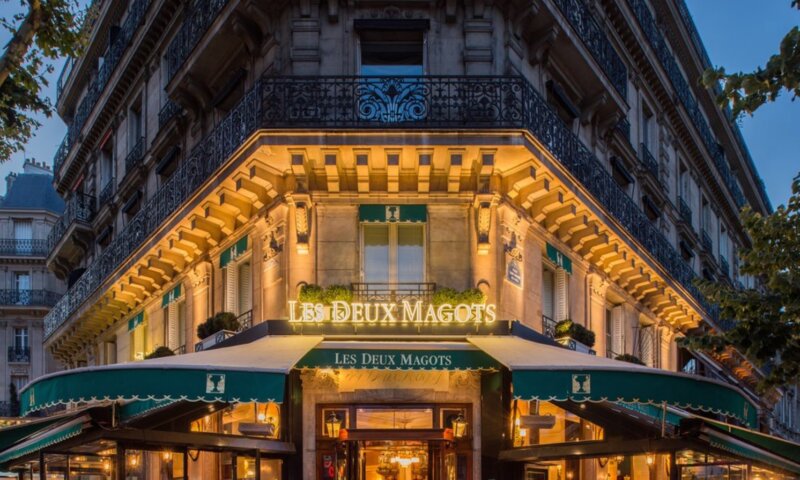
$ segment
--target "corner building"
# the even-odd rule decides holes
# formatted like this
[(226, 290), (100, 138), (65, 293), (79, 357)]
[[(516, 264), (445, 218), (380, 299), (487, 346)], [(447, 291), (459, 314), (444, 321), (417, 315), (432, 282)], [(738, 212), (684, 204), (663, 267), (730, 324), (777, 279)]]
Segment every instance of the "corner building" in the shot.
[[(753, 287), (755, 281), (738, 273), (736, 250), (748, 242), (736, 214), (746, 204), (763, 213), (772, 210), (737, 127), (695, 80), (709, 62), (682, 0), (397, 1), (216, 1), (140, 0), (96, 3), (91, 45), (61, 76), (58, 110), (71, 126), (55, 159), (55, 185), (68, 202), (62, 228), (51, 233), (49, 267), (72, 285), (45, 320), (45, 346), (69, 370), (42, 378), (21, 392), (24, 411), (45, 412), (0, 453), (0, 464), (24, 477), (54, 478), (349, 479), (540, 479), (793, 478), (800, 470), (792, 392), (753, 393), (762, 372), (735, 350), (714, 356), (681, 349), (677, 341), (698, 329), (721, 329), (726, 325), (692, 283), (698, 276)], [(236, 317), (217, 332), (205, 320)]]

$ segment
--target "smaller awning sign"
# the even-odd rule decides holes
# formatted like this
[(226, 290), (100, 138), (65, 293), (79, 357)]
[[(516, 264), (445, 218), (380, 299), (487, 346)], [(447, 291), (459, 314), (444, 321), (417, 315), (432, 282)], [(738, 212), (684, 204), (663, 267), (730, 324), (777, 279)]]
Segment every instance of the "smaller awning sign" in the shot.
[(548, 258), (557, 266), (564, 269), (567, 273), (572, 274), (572, 263), (570, 258), (561, 252), (552, 245), (548, 243), (546, 245), (546, 253)]
[(165, 294), (162, 298), (162, 308), (167, 306), (171, 303), (177, 300), (181, 297), (181, 284), (179, 284)]
[(248, 248), (248, 238), (249, 237), (245, 236), (240, 239), (234, 244), (230, 247), (223, 251), (220, 255), (220, 268), (225, 268), (230, 262), (235, 260), (238, 257), (246, 252)]
[(335, 368), (358, 369), (397, 370), (464, 370), (499, 369), (499, 364), (483, 352), (478, 350), (404, 350), (401, 345), (397, 350), (393, 349), (363, 349), (353, 348), (335, 349), (319, 348), (311, 351), (297, 363), (296, 368)]
[(427, 221), (427, 212), (426, 205), (361, 205), (359, 208), (359, 221), (364, 222), (397, 223), (397, 222), (418, 223), (422, 223)]
[(140, 325), (143, 324), (144, 318), (144, 312), (142, 311), (136, 315), (128, 320), (128, 331), (132, 331)]

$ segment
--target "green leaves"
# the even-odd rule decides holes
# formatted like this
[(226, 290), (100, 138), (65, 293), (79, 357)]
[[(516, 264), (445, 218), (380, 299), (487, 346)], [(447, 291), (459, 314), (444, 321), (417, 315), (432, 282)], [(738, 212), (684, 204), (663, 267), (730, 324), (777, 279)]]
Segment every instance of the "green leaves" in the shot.
[(767, 367), (769, 374), (760, 386), (763, 390), (776, 385), (785, 385), (800, 380), (800, 173), (792, 183), (792, 195), (787, 204), (779, 206), (773, 214), (764, 216), (745, 207), (741, 214), (742, 222), (752, 242), (750, 246), (740, 251), (740, 273), (754, 276), (761, 284), (755, 288), (739, 290), (726, 284), (699, 282), (700, 287), (708, 298), (719, 305), (721, 318), (734, 320), (733, 328), (724, 333), (712, 332), (686, 339), (684, 343), (689, 347), (721, 353), (730, 348), (735, 348), (760, 366)]

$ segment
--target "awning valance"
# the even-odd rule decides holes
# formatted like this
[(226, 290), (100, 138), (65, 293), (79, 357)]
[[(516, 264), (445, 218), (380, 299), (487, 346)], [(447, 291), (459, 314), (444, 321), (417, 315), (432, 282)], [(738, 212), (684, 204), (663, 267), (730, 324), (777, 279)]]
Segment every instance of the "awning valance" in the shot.
[(25, 441), (6, 450), (0, 456), (0, 464), (4, 464), (10, 461), (41, 450), (76, 436), (80, 434), (89, 418), (88, 416), (85, 415), (53, 428), (49, 428)]
[(150, 400), (157, 401), (178, 400), (212, 402), (283, 402), (285, 387), (285, 376), (304, 355), (322, 341), (321, 336), (268, 336), (247, 344), (144, 361), (76, 369), (43, 376), (30, 383), (20, 394), (23, 414), (59, 404), (112, 401)]
[(181, 289), (181, 285), (180, 283), (163, 295), (162, 300), (162, 308), (167, 306), (171, 303), (179, 299), (182, 293)]
[(740, 390), (730, 385), (712, 380), (579, 353), (566, 349), (533, 342), (512, 336), (480, 337), (469, 337), (469, 341), (507, 367), (512, 371), (513, 395), (518, 398), (547, 400), (602, 401), (666, 405), (732, 416), (752, 427), (757, 426), (757, 409)]
[(139, 326), (143, 324), (144, 320), (144, 312), (140, 310), (140, 312), (128, 320), (128, 331), (132, 331)]
[(463, 342), (400, 342), (325, 341), (305, 355), (297, 364), (297, 368), (373, 369), (382, 370), (464, 370), (497, 369), (501, 366), (487, 354), (471, 345)]
[(236, 242), (231, 246), (223, 251), (220, 255), (220, 268), (225, 268), (230, 262), (234, 260), (238, 257), (246, 252), (248, 248), (248, 237), (244, 236)]
[(361, 205), (359, 208), (359, 220), (362, 222), (385, 222), (389, 223), (400, 222), (404, 222), (419, 223), (427, 221), (427, 210), (426, 205)]

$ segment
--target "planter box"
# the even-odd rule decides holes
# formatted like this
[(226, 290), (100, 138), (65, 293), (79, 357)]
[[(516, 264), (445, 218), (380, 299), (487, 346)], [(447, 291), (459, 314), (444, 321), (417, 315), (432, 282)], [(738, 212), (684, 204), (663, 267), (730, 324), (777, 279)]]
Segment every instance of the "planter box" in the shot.
[(596, 355), (596, 351), (595, 351), (590, 347), (568, 336), (560, 337), (555, 339), (558, 343), (570, 349), (578, 352), (592, 355)]
[(195, 352), (203, 351), (237, 334), (237, 332), (229, 330), (222, 330), (206, 338), (195, 344)]

